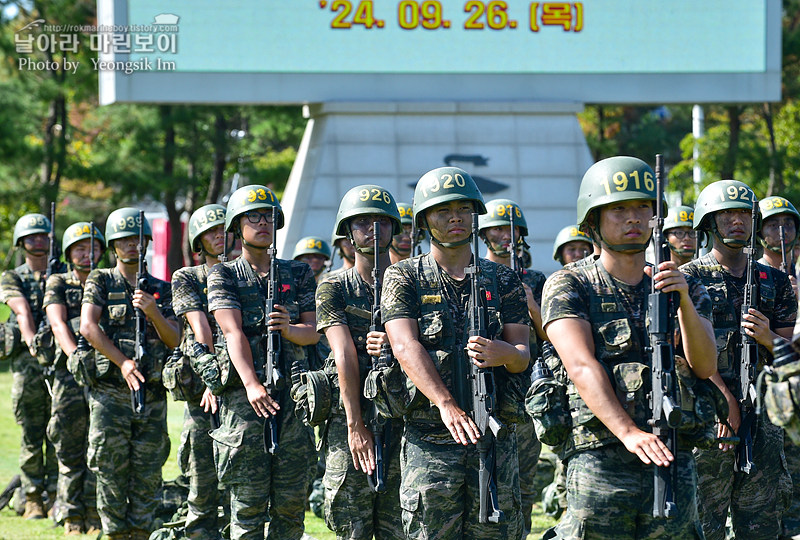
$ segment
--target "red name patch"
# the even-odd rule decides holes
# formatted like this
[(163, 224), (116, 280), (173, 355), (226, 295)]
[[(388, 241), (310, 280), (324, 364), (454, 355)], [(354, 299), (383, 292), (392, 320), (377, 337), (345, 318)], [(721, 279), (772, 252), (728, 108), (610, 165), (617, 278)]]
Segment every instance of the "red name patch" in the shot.
[(155, 292), (154, 295), (153, 295), (156, 300), (160, 299), (160, 294), (159, 292)]
[(282, 284), (281, 287), (281, 292), (286, 292), (290, 291), (291, 287), (291, 285), (289, 284)]
[(491, 301), (492, 300), (492, 296), (490, 291), (485, 291), (487, 301)]
[(759, 275), (759, 279), (763, 280), (766, 279), (767, 279), (767, 273), (763, 271), (760, 271)]

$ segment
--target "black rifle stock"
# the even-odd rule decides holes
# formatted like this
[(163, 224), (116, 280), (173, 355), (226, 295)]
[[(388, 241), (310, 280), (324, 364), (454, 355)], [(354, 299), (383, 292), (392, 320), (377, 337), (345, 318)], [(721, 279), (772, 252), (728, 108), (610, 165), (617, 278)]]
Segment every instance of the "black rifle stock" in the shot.
[[(735, 470), (749, 474), (753, 469), (753, 438), (756, 430), (757, 418), (755, 411), (756, 394), (755, 387), (755, 372), (758, 361), (758, 344), (755, 339), (749, 336), (740, 326), (741, 346), (740, 373), (740, 383), (737, 397), (740, 405), (742, 421), (738, 433), (740, 442), (736, 449)], [(748, 257), (746, 275), (746, 281), (740, 317), (740, 324), (744, 319), (744, 315), (749, 314), (749, 309), (757, 309), (758, 289), (758, 284), (756, 280), (756, 235), (759, 211), (757, 202), (753, 196), (752, 208), (750, 245), (744, 251)]]
[(516, 208), (512, 207), (510, 211), (510, 244), (509, 248), (510, 258), (510, 269), (522, 279), (522, 273), (517, 255), (517, 244), (518, 240), (516, 234), (516, 226), (514, 216)]
[(780, 268), (781, 272), (788, 273), (787, 265), (786, 248), (785, 231), (784, 226), (780, 225), (779, 228), (779, 237), (780, 245), (781, 259)]
[[(95, 226), (93, 220), (90, 224), (90, 258), (89, 269), (91, 273), (95, 268), (95, 251), (94, 247), (95, 235)], [(92, 348), (91, 347), (84, 335), (79, 333), (77, 341), (77, 349), (83, 352), (88, 351)]]
[[(146, 337), (147, 323), (145, 313), (139, 308), (135, 308), (135, 352), (133, 360), (137, 369), (146, 379), (146, 375), (143, 371), (143, 359), (146, 353)], [(138, 258), (138, 264), (136, 278), (136, 289), (149, 292), (149, 286), (145, 266), (144, 211), (139, 210), (139, 231), (137, 248)], [(139, 415), (143, 414), (145, 409), (145, 383), (139, 380), (139, 388), (131, 391), (131, 407), (134, 414)]]
[[(646, 322), (649, 336), (649, 346), (647, 350), (651, 356), (651, 381), (652, 387), (650, 397), (651, 417), (648, 422), (653, 432), (667, 447), (673, 456), (677, 456), (677, 429), (681, 419), (681, 411), (678, 405), (678, 392), (673, 342), (675, 313), (677, 303), (673, 294), (661, 292), (655, 288), (656, 283), (653, 279), (648, 297), (647, 318)], [(674, 495), (677, 484), (677, 464), (673, 462), (665, 467), (654, 465), (654, 488), (653, 517), (668, 518), (675, 516), (676, 508)], [(663, 158), (659, 153), (656, 157), (656, 214), (651, 224), (653, 231), (654, 265), (653, 272), (657, 274), (660, 264), (669, 259), (665, 252), (666, 242), (663, 230)]]
[[(55, 202), (51, 202), (50, 209), (50, 228), (48, 234), (49, 246), (48, 261), (45, 276), (45, 283), (53, 274), (57, 272), (60, 265), (59, 258), (59, 249), (57, 245), (55, 233), (55, 215), (56, 213)], [(51, 364), (44, 367), (44, 379), (47, 391), (51, 398), (53, 397), (52, 386), (50, 381), (55, 371), (55, 366)], [(45, 334), (51, 331), (49, 321), (46, 314), (42, 316), (37, 333)], [(51, 334), (49, 340), (53, 339)], [(50, 346), (45, 343), (44, 346)]]
[[(217, 410), (210, 413), (210, 417), (212, 429), (216, 429), (221, 426), (220, 409), (222, 398), (221, 396), (216, 396)], [(219, 263), (224, 263), (228, 261), (228, 252), (229, 248), (228, 243), (228, 231), (224, 229), (224, 224), (223, 227), (223, 249), (221, 254), (217, 258)], [(222, 339), (223, 333), (217, 322), (216, 324), (216, 329), (215, 342), (222, 342), (221, 346), (224, 347), (224, 343)]]
[[(465, 404), (480, 433), (480, 437), (477, 443), (479, 458), (479, 523), (498, 523), (504, 521), (505, 517), (499, 506), (496, 481), (496, 460), (495, 445), (496, 439), (504, 439), (508, 431), (495, 416), (496, 392), (493, 368), (478, 368), (466, 354), (466, 362), (469, 366), (469, 372), (465, 377), (459, 373), (464, 371), (463, 362), (456, 362), (455, 376), (456, 390), (463, 385), (465, 380), (469, 381), (471, 393), (470, 399)], [(469, 336), (488, 337), (486, 290), (480, 283), (480, 278), (478, 213), (472, 213), (472, 247), (473, 257), (472, 264), (464, 270), (470, 281), (470, 297), (468, 310), (469, 326)]]
[[(376, 462), (376, 467), (372, 474), (368, 475), (368, 485), (374, 492), (381, 493), (386, 492), (386, 457), (388, 453), (388, 423), (379, 413), (377, 408), (373, 403), (369, 424), (369, 428), (373, 436), (373, 444)], [(380, 256), (380, 226), (379, 222), (373, 222), (373, 229), (374, 263), (372, 273), (374, 293), (372, 312), (372, 323), (369, 329), (370, 332), (384, 332), (381, 320), (380, 299), (381, 286), (379, 262)], [(391, 361), (391, 352), (388, 344), (383, 344), (379, 358), (372, 355), (371, 360), (373, 369), (388, 366)]]
[[(264, 386), (271, 398), (278, 399), (278, 393), (286, 382), (280, 368), (281, 348), (281, 338), (280, 331), (267, 328), (266, 337), (267, 341), (266, 350), (266, 357), (264, 366), (265, 376)], [(265, 323), (269, 322), (269, 313), (274, 311), (275, 304), (281, 304), (280, 293), (281, 287), (278, 268), (276, 240), (277, 207), (273, 206), (271, 210), (273, 233), (273, 240), (268, 252), (270, 256), (270, 267), (268, 287), (268, 293), (265, 303)], [(277, 415), (271, 415), (265, 420), (264, 431), (264, 448), (269, 454), (274, 454), (278, 451), (279, 425)]]
[[(416, 220), (416, 216), (412, 213), (411, 238), (411, 251), (410, 256), (413, 257), (419, 255), (421, 251), (421, 247), (419, 243), (420, 238)], [(413, 207), (413, 199), (412, 201), (412, 209)]]

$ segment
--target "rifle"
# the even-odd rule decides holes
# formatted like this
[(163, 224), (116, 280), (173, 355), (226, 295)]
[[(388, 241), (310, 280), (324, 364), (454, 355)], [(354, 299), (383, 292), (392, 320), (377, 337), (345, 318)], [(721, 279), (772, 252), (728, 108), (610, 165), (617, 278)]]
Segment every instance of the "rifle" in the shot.
[[(736, 449), (735, 470), (749, 474), (753, 468), (753, 439), (755, 432), (757, 419), (754, 406), (756, 401), (755, 382), (755, 371), (758, 361), (758, 344), (755, 339), (749, 336), (740, 328), (741, 341), (740, 380), (738, 400), (740, 404), (742, 420), (738, 434), (740, 438), (740, 442)], [(757, 202), (754, 195), (752, 205), (752, 227), (749, 247), (743, 248), (748, 257), (746, 281), (740, 315), (740, 325), (744, 315), (749, 314), (749, 310), (757, 308), (758, 292), (758, 284), (756, 280), (756, 247), (755, 243), (759, 212)]]
[[(93, 220), (90, 224), (90, 272), (95, 269), (95, 252), (94, 248), (95, 232), (95, 226)], [(77, 344), (77, 348), (79, 351), (86, 352), (92, 349), (87, 339), (83, 335), (79, 333)]]
[[(50, 211), (50, 229), (48, 233), (49, 245), (49, 250), (47, 267), (45, 275), (45, 283), (52, 275), (58, 271), (60, 264), (59, 258), (60, 254), (55, 235), (55, 202), (51, 202)], [(47, 316), (44, 314), (38, 328), (37, 333), (47, 337), (42, 337), (42, 342), (40, 346), (43, 349), (51, 349), (53, 342), (52, 331)], [(50, 381), (55, 371), (55, 366), (51, 363), (43, 368), (43, 376), (47, 391), (51, 398), (53, 397), (52, 385)]]
[[(374, 472), (368, 476), (368, 483), (371, 490), (378, 493), (386, 492), (386, 466), (385, 457), (388, 453), (388, 438), (389, 432), (387, 422), (379, 413), (377, 407), (373, 404), (372, 417), (369, 424), (369, 428), (373, 434), (374, 448), (376, 459), (376, 467)], [(370, 332), (384, 332), (381, 320), (380, 295), (381, 288), (379, 262), (380, 252), (380, 226), (379, 222), (373, 222), (374, 265), (372, 271), (374, 294), (372, 313), (372, 323), (369, 329)], [(379, 358), (371, 357), (373, 371), (388, 366), (392, 361), (391, 352), (388, 344), (383, 344)]]
[[(416, 218), (412, 212), (411, 237), (411, 249), (410, 258), (420, 254), (421, 248), (419, 245), (419, 232), (417, 227)], [(413, 199), (412, 201), (412, 209), (413, 207)]]
[[(145, 355), (147, 323), (146, 317), (144, 313), (140, 308), (135, 308), (135, 351), (133, 360), (138, 371), (143, 372), (143, 359)], [(137, 290), (148, 291), (148, 281), (145, 266), (144, 227), (145, 219), (143, 210), (139, 210), (139, 229), (137, 249), (138, 257), (138, 264), (136, 278)], [(145, 387), (143, 382), (139, 382), (139, 388), (136, 390), (131, 390), (131, 407), (134, 414), (139, 415), (143, 414), (145, 409)]]
[(785, 231), (784, 226), (780, 225), (779, 228), (779, 236), (781, 256), (780, 271), (786, 273), (788, 273), (786, 258), (786, 250)]
[[(674, 293), (665, 293), (657, 290), (655, 280), (651, 280), (651, 289), (648, 295), (648, 303), (646, 325), (650, 340), (649, 345), (646, 350), (651, 356), (651, 381), (652, 387), (650, 396), (651, 417), (648, 421), (653, 433), (664, 443), (673, 455), (677, 455), (677, 429), (681, 419), (681, 410), (677, 404), (679, 396), (678, 392), (673, 343), (674, 325), (677, 303)], [(677, 464), (673, 462), (665, 467), (654, 465), (654, 488), (653, 517), (674, 517), (676, 509), (674, 497), (677, 482)], [(666, 240), (663, 231), (664, 220), (663, 213), (663, 157), (659, 153), (656, 157), (655, 175), (656, 179), (656, 214), (650, 224), (653, 229), (654, 265), (653, 271), (655, 276), (661, 263), (669, 259)]]
[(48, 263), (46, 273), (46, 279), (58, 271), (60, 264), (59, 257), (60, 255), (55, 236), (55, 202), (51, 202), (50, 213), (50, 229), (48, 234), (49, 242), (49, 250)]
[[(456, 384), (456, 399), (463, 398), (463, 391), (458, 391), (465, 381), (469, 381), (471, 393), (470, 400), (459, 401), (459, 406), (466, 405), (465, 410), (469, 411), (480, 433), (480, 437), (476, 445), (479, 456), (479, 523), (498, 523), (504, 521), (504, 513), (500, 510), (496, 482), (496, 466), (495, 443), (496, 439), (504, 439), (508, 431), (495, 416), (496, 390), (493, 368), (478, 368), (467, 355), (470, 372), (464, 377), (464, 362), (455, 362), (454, 373)], [(470, 281), (470, 297), (468, 309), (469, 325), (469, 337), (476, 336), (488, 337), (486, 290), (480, 283), (480, 278), (478, 213), (472, 213), (472, 246), (473, 258), (472, 263), (464, 270)]]
[[(277, 392), (281, 390), (286, 381), (280, 369), (281, 345), (281, 336), (279, 331), (268, 328), (266, 334), (267, 341), (265, 367), (265, 380), (264, 385), (270, 397), (277, 400)], [(273, 311), (275, 304), (280, 304), (280, 284), (278, 267), (275, 228), (277, 221), (277, 206), (272, 206), (273, 240), (268, 250), (270, 257), (270, 267), (267, 297), (265, 301), (265, 325), (269, 319), (269, 313)], [(278, 435), (279, 423), (276, 415), (271, 415), (265, 420), (264, 429), (264, 445), (265, 451), (274, 455), (278, 449)]]

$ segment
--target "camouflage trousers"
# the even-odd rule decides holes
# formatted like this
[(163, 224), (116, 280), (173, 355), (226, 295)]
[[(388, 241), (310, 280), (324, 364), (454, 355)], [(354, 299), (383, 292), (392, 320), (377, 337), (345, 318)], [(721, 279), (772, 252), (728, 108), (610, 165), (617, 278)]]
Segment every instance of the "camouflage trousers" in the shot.
[(167, 432), (165, 389), (152, 383), (146, 386), (144, 414), (136, 415), (132, 412), (130, 390), (125, 386), (101, 382), (90, 391), (89, 407), (90, 411), (88, 465), (96, 475), (97, 489), (97, 505), (104, 533), (122, 533), (131, 529), (152, 530), (154, 517), (160, 502), (160, 490), (162, 483), (162, 468), (169, 454), (170, 444)]
[(784, 452), (789, 473), (790, 473), (792, 484), (792, 493), (789, 507), (782, 517), (782, 536), (790, 537), (800, 534), (800, 446), (795, 445), (789, 438), (785, 436)]
[(523, 524), (522, 539), (526, 536), (531, 527), (531, 518), (532, 508), (539, 493), (535, 480), (539, 458), (542, 449), (542, 445), (536, 435), (532, 422), (517, 424), (516, 431), (518, 451), (519, 477), (521, 500), (521, 508)]
[(219, 537), (218, 520), (219, 490), (213, 452), (213, 441), (209, 435), (211, 428), (211, 414), (205, 412), (200, 405), (187, 402), (184, 409), (184, 422), (178, 454), (178, 463), (181, 474), (189, 478), (188, 510), (184, 534), (188, 539), (207, 540), (214, 540)]
[(400, 467), (399, 452), (402, 433), (402, 420), (387, 421), (388, 431), (388, 455), (384, 456), (386, 467), (386, 492), (382, 494), (375, 493), (368, 485), (367, 474), (355, 469), (348, 443), (348, 433), (345, 415), (332, 415), (327, 426), (324, 485), (325, 491), (324, 509), (326, 525), (335, 532), (338, 540), (351, 539), (404, 539), (403, 526), (399, 508)]
[(618, 444), (591, 450), (582, 451), (570, 458), (567, 464), (567, 510), (560, 523), (545, 534), (544, 538), (629, 540), (638, 539), (683, 539), (702, 538), (696, 505), (696, 472), (695, 463), (691, 453), (687, 451), (679, 451), (673, 464), (677, 464), (677, 483), (675, 494), (677, 509), (674, 516), (668, 519), (653, 517), (653, 481), (654, 466), (642, 463), (636, 455), (627, 451), (623, 445)]
[(210, 434), (213, 440), (214, 454), (218, 478), (231, 493), (231, 516), (230, 539), (263, 539), (266, 516), (269, 510), (270, 523), (267, 537), (271, 539), (298, 540), (303, 537), (309, 454), (313, 445), (311, 430), (294, 416), (294, 403), (285, 391), (281, 403), (279, 430), (279, 448), (274, 455), (266, 452), (264, 442), (264, 419), (258, 417), (249, 402), (244, 388), (240, 386), (228, 389), (224, 394), (220, 412), (221, 426)]
[(507, 437), (495, 444), (496, 462), (496, 482), (500, 509), (504, 512), (504, 521), (498, 524), (478, 522), (479, 506), (479, 456), (475, 445), (462, 446), (454, 443), (448, 432), (440, 423), (429, 424), (406, 422), (400, 453), (401, 471), (400, 501), (406, 538), (414, 540), (443, 540), (469, 538), (509, 540), (520, 537), (522, 526), (520, 503), (516, 435), (512, 423)]
[(21, 485), (25, 494), (40, 494), (44, 491), (54, 494), (57, 490), (58, 464), (54, 447), (46, 437), (46, 429), (50, 417), (51, 401), (41, 369), (34, 358), (24, 352), (28, 359), (23, 365), (23, 369), (14, 372), (11, 392), (12, 406), (16, 423), (21, 426), (22, 435), (19, 458), (19, 464), (21, 471)]
[(86, 457), (88, 445), (89, 411), (87, 396), (83, 387), (76, 383), (71, 373), (63, 366), (56, 370), (52, 388), (53, 392), (51, 416), (47, 426), (47, 436), (54, 446), (59, 466), (57, 497), (57, 513), (55, 517), (59, 522), (66, 518), (85, 518), (87, 508), (96, 509), (96, 486), (95, 475), (88, 468)]
[(785, 498), (789, 493), (781, 493), (791, 488), (783, 450), (783, 431), (762, 418), (758, 420), (753, 446), (753, 471), (749, 474), (734, 471), (735, 451), (723, 452), (716, 448), (695, 451), (698, 473), (698, 509), (706, 540), (722, 540), (726, 534), (726, 520), (730, 509), (733, 530), (737, 538), (757, 539), (776, 538), (780, 532), (781, 515), (785, 507)]

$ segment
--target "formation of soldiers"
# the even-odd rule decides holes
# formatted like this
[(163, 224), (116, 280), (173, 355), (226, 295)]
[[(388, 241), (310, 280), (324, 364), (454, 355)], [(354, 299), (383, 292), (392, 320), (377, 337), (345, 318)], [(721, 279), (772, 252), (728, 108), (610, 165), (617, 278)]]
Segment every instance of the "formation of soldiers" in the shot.
[[(188, 510), (180, 535), (198, 539), (302, 538), (308, 491), (315, 478), (326, 524), (340, 539), (525, 538), (530, 530), (531, 509), (540, 491), (551, 492), (559, 522), (543, 538), (780, 538), (800, 534), (800, 463), (800, 390), (800, 363), (790, 346), (798, 308), (794, 261), (800, 215), (788, 200), (775, 196), (758, 201), (749, 186), (731, 179), (713, 183), (701, 191), (695, 207), (674, 207), (659, 224), (661, 201), (653, 168), (635, 157), (613, 157), (594, 164), (583, 177), (577, 202), (577, 221), (556, 236), (552, 257), (565, 267), (548, 277), (524, 264), (528, 223), (518, 204), (505, 198), (486, 202), (468, 172), (452, 167), (436, 168), (419, 178), (412, 205), (400, 203), (381, 185), (354, 186), (342, 198), (330, 242), (311, 236), (298, 241), (291, 260), (276, 259), (275, 233), (285, 222), (276, 194), (263, 185), (249, 185), (234, 191), (226, 207), (207, 204), (190, 216), (187, 237), (201, 264), (176, 271), (170, 284), (148, 274), (142, 262), (152, 233), (142, 211), (123, 207), (107, 216), (104, 235), (90, 222), (70, 224), (62, 237), (63, 264), (50, 259), (51, 223), (43, 214), (24, 215), (14, 229), (14, 244), (25, 253), (25, 263), (0, 277), (0, 298), (14, 313), (2, 329), (0, 355), (12, 361), (14, 414), (23, 431), (20, 460), (26, 518), (45, 518), (49, 505), (67, 535), (102, 532), (113, 540), (150, 538), (160, 497), (161, 469), (169, 453), (165, 395), (186, 403), (178, 462), (189, 483)], [(652, 345), (655, 297), (667, 299), (665, 343), (657, 362)], [(646, 256), (654, 228), (665, 241), (648, 265)], [(663, 401), (663, 423), (653, 380), (676, 390)], [(107, 249), (114, 255), (110, 268), (95, 268)], [(753, 234), (764, 252), (757, 263), (750, 248)], [(238, 241), (242, 255), (229, 262), (227, 255)], [(477, 237), (487, 246), (487, 258), (478, 258)], [(330, 271), (335, 249), (343, 267)], [(744, 353), (748, 338), (756, 358)], [(431, 250), (420, 254), (425, 237)]]

